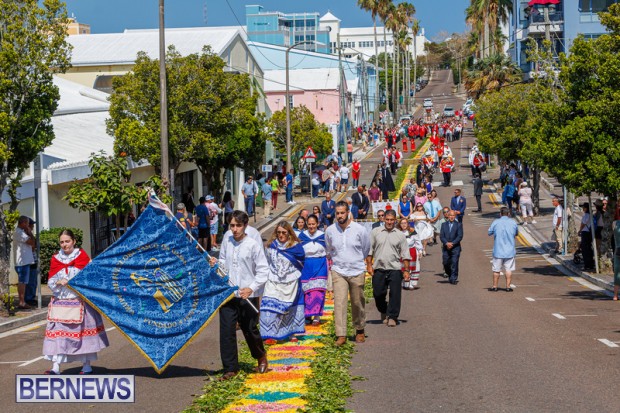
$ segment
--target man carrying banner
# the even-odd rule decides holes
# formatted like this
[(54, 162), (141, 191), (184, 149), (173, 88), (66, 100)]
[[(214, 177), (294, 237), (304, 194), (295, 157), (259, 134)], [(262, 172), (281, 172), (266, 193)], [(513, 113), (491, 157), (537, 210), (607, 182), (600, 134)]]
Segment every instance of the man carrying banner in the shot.
[[(240, 287), (235, 293), (235, 297), (220, 308), (220, 350), (224, 373), (221, 379), (227, 380), (236, 376), (239, 372), (238, 352), (236, 334), (236, 324), (238, 323), (244, 335), (252, 356), (258, 360), (258, 372), (263, 373), (267, 371), (268, 363), (262, 337), (258, 329), (259, 315), (249, 303), (259, 308), (259, 297), (268, 278), (269, 269), (263, 246), (246, 234), (249, 218), (245, 212), (237, 210), (232, 213), (229, 227), (231, 234), (223, 238), (219, 258), (219, 264), (226, 272), (232, 285)], [(212, 265), (218, 262), (215, 258), (211, 258)]]

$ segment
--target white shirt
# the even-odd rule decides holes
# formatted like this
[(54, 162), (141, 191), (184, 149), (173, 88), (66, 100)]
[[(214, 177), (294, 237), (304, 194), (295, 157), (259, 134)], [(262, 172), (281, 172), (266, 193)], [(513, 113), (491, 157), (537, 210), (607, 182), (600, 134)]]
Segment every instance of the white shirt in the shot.
[(348, 167), (344, 166), (343, 166), (339, 168), (340, 175), (342, 179), (348, 179), (349, 177), (349, 171)]
[[(326, 257), (326, 249), (320, 244), (316, 242), (309, 242), (303, 246), (305, 253), (306, 258)], [(302, 232), (311, 239), (314, 239), (320, 236), (324, 232), (318, 230), (312, 235), (306, 230)]]
[(553, 221), (554, 228), (557, 224), (558, 220), (558, 218), (560, 219), (560, 223), (558, 227), (560, 229), (564, 228), (563, 227), (563, 209), (561, 205), (557, 205), (554, 210)]
[[(74, 299), (78, 297), (72, 290), (65, 286), (59, 285), (58, 282), (63, 279), (70, 280), (77, 275), (81, 270), (72, 266), (66, 269), (62, 269), (48, 279), (48, 286), (56, 299)], [(62, 250), (54, 256), (65, 265), (76, 259), (81, 252), (79, 248), (75, 248), (69, 255), (65, 254)]]
[(581, 223), (584, 224), (583, 230), (581, 231), (585, 232), (589, 232), (591, 231), (590, 224), (590, 217), (589, 213), (585, 213), (582, 218)]
[(333, 261), (332, 269), (340, 274), (344, 276), (357, 276), (366, 271), (365, 259), (370, 251), (370, 240), (367, 231), (360, 224), (351, 221), (349, 225), (343, 230), (337, 222), (328, 227), (325, 233), (327, 254)]
[[(301, 276), (301, 271), (296, 268), (291, 261), (278, 252), (278, 250), (274, 248), (267, 248), (266, 254), (269, 267), (268, 275), (269, 279), (277, 283), (290, 283), (298, 280)], [(280, 249), (285, 249), (285, 245), (276, 240), (276, 243)]]
[[(261, 295), (264, 285), (268, 278), (269, 268), (262, 244), (258, 244), (255, 240), (247, 235), (240, 241), (236, 241), (231, 234), (223, 238), (219, 258), (219, 265), (226, 271), (232, 285), (238, 286), (240, 289), (245, 288), (249, 288), (253, 291), (250, 297), (257, 297)], [(238, 290), (234, 293), (238, 298), (239, 294)]]
[(16, 252), (15, 265), (20, 266), (29, 265), (34, 263), (34, 256), (32, 246), (28, 245), (27, 242), (30, 238), (23, 229), (18, 227), (14, 233), (14, 239), (16, 243)]

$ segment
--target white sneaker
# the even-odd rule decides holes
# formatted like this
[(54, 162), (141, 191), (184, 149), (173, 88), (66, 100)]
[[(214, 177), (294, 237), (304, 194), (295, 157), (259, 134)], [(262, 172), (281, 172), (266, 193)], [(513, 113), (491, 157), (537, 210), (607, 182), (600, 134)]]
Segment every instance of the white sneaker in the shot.
[(535, 224), (538, 222), (536, 220), (531, 220), (533, 221), (530, 223)]

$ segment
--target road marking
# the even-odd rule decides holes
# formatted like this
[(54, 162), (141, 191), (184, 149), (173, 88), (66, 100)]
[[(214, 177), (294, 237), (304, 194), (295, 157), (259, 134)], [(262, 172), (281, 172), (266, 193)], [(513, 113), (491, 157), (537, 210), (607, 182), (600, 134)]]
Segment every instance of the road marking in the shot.
[(0, 333), (0, 339), (3, 338), (11, 336), (17, 334), (30, 331), (31, 330), (42, 325), (46, 324), (48, 322), (45, 320), (43, 320), (36, 323), (31, 324), (20, 328), (15, 329), (2, 333)]
[(600, 342), (606, 345), (611, 348), (616, 348), (620, 347), (619, 345), (607, 339), (596, 339)]
[(538, 301), (547, 300), (561, 300), (564, 298), (537, 298)]
[(561, 320), (565, 320), (566, 318), (560, 314), (558, 313), (553, 313), (552, 315), (557, 318)]
[(23, 363), (26, 361), (8, 361), (4, 362), (0, 362), (0, 364), (12, 364)]
[(536, 300), (534, 298), (530, 297), (525, 297), (525, 299), (531, 302), (535, 302)]
[(18, 366), (19, 367), (23, 367), (38, 361), (44, 358), (44, 356), (39, 356), (41, 357), (38, 357), (29, 361), (23, 363)]
[(526, 287), (538, 287), (541, 285), (539, 284), (521, 284), (517, 286), (521, 288)]
[(108, 328), (104, 331), (108, 332), (116, 329), (116, 327), (111, 327), (109, 328)]
[(579, 315), (567, 315), (564, 317), (596, 317), (599, 315), (591, 314), (580, 314), (582, 315), (577, 314)]

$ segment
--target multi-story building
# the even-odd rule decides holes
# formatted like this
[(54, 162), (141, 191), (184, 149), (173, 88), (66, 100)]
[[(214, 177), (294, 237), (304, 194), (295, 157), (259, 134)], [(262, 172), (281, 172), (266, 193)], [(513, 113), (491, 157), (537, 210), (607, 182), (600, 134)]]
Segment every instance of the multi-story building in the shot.
[(316, 42), (303, 45), (302, 49), (323, 53), (329, 53), (329, 32), (325, 29), (320, 27), (319, 17), (319, 13), (285, 13), (264, 11), (262, 6), (258, 5), (246, 5), (246, 20), (248, 40), (258, 42), (283, 46), (289, 46), (302, 41), (312, 41)]
[[(261, 5), (246, 5), (246, 19), (248, 40), (263, 43), (288, 47), (300, 41), (313, 41), (317, 42), (304, 45), (298, 48), (316, 52), (338, 54), (338, 37), (340, 37), (340, 44), (345, 58), (355, 58), (359, 56), (367, 60), (375, 54), (374, 40), (374, 27), (341, 28), (341, 20), (329, 11), (319, 19), (319, 13), (296, 13), (266, 12)], [(393, 53), (394, 47), (392, 32), (382, 27), (377, 27), (377, 38), (379, 53), (384, 52), (387, 44), (387, 53)], [(415, 38), (415, 46), (411, 46), (411, 52), (416, 51), (418, 55), (424, 55), (424, 43), (427, 42), (422, 28)], [(413, 34), (410, 29), (409, 36), (413, 39)]]
[[(530, 39), (535, 39), (537, 46), (542, 46), (548, 32), (552, 44), (553, 52), (555, 59), (561, 53), (568, 53), (573, 42), (579, 35), (583, 35), (587, 38), (595, 38), (605, 33), (605, 28), (601, 25), (598, 13), (607, 10), (610, 5), (620, 0), (559, 0), (556, 5), (544, 0), (513, 0), (513, 12), (511, 18), (509, 33), (509, 40), (510, 46), (508, 52), (512, 58), (521, 68), (528, 78), (531, 71), (535, 69), (534, 64), (528, 61), (528, 50), (530, 46)], [(545, 8), (548, 8), (548, 22), (545, 18)]]

